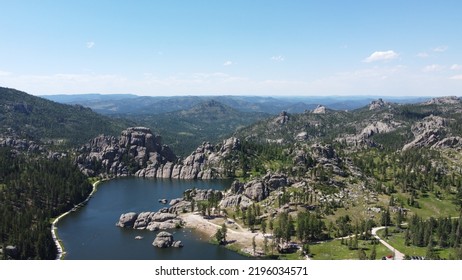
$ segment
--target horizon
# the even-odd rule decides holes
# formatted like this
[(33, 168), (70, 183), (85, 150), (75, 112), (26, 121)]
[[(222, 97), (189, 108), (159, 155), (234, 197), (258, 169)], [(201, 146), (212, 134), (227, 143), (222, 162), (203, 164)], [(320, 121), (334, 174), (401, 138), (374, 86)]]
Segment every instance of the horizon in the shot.
[(462, 92), (462, 39), (457, 35), (462, 25), (459, 19), (462, 2), (454, 0), (437, 3), (433, 1), (389, 1), (385, 4), (374, 1), (366, 5), (361, 1), (289, 1), (266, 0), (222, 2), (214, 1), (140, 1), (135, 4), (121, 1), (41, 1), (24, 0), (3, 3), (0, 34), (5, 40), (0, 46), (0, 85), (21, 90), (34, 95), (74, 94), (78, 92), (99, 92), (106, 95), (115, 92), (135, 92), (141, 96), (198, 96), (232, 95), (247, 96), (398, 96), (417, 97), (460, 96)]
[(408, 99), (428, 98), (451, 97), (455, 97), (462, 98), (462, 96), (454, 95), (443, 95), (435, 96), (437, 95), (417, 96), (405, 96), (383, 95), (372, 95), (366, 94), (362, 95), (358, 94), (350, 94), (340, 95), (336, 94), (328, 95), (261, 95), (239, 94), (201, 94), (157, 95), (144, 95), (132, 93), (63, 93), (65, 94), (59, 93), (55, 94), (30, 94), (39, 97), (66, 96), (84, 96), (88, 95), (115, 96), (122, 96), (147, 97), (215, 97), (243, 97), (274, 98), (292, 98), (296, 99), (315, 98), (379, 98)]

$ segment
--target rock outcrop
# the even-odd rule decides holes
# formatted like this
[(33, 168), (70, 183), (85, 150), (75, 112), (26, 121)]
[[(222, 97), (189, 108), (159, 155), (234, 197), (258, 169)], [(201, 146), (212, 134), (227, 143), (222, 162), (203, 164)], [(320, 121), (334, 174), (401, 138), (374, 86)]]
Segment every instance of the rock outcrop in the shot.
[(161, 144), (161, 140), (159, 136), (154, 135), (149, 128), (143, 127), (132, 127), (122, 131), (120, 138), (101, 135), (93, 139), (86, 145), (79, 149), (80, 156), (78, 156), (77, 161), (78, 165), (83, 173), (92, 176), (99, 174), (105, 174), (119, 176), (127, 176), (132, 175), (139, 169), (146, 165), (163, 166), (168, 163), (176, 161), (176, 157), (169, 147)]
[(311, 112), (314, 114), (325, 114), (326, 112), (326, 107), (321, 105), (319, 105)]
[(263, 200), (269, 196), (271, 192), (283, 187), (289, 185), (290, 182), (286, 175), (279, 174), (268, 174), (260, 179), (253, 180), (246, 183), (242, 183), (238, 181), (233, 182), (230, 188), (223, 198), (220, 203), (220, 207), (225, 208), (239, 206), (242, 208), (246, 208), (255, 202), (259, 202)]
[(355, 147), (363, 148), (380, 146), (375, 143), (371, 137), (377, 134), (388, 133), (392, 132), (399, 128), (403, 126), (403, 124), (394, 120), (393, 114), (384, 114), (380, 120), (374, 120), (361, 125), (365, 126), (359, 133), (351, 135), (345, 135), (336, 139), (337, 141), (345, 143), (350, 146)]
[(129, 212), (131, 213), (126, 213), (121, 215), (118, 222), (117, 221), (116, 226), (123, 227), (133, 227), (134, 224), (138, 217), (138, 214), (133, 212)]
[(162, 230), (169, 229), (173, 229), (177, 227), (182, 224), (182, 220), (174, 213), (168, 213), (169, 209), (163, 209), (157, 212), (143, 212), (138, 214), (133, 212), (124, 214), (121, 215), (118, 222), (117, 221), (116, 226), (125, 227), (143, 230), (146, 229), (152, 231)]
[(289, 120), (290, 119), (289, 116), (286, 111), (282, 111), (279, 115), (279, 116), (274, 119), (273, 122), (273, 123), (277, 124), (282, 125), (286, 124)]
[(8, 147), (14, 150), (19, 152), (36, 153), (40, 153), (45, 151), (45, 149), (41, 146), (35, 142), (33, 141), (22, 139), (14, 135), (15, 136), (1, 136), (0, 134), (0, 147)]
[(443, 149), (447, 148), (460, 149), (462, 148), (462, 137), (455, 136), (457, 137), (451, 137), (445, 138), (439, 141), (432, 146), (432, 148), (437, 149)]
[(175, 242), (172, 234), (168, 232), (163, 231), (158, 233), (152, 244), (154, 246), (160, 248), (179, 247), (183, 247), (181, 241), (177, 241)]
[(384, 101), (380, 98), (377, 100), (375, 100), (371, 102), (369, 106), (369, 110), (375, 110), (383, 108), (389, 104), (389, 103)]
[(453, 104), (457, 104), (461, 103), (461, 99), (456, 96), (448, 96), (444, 97), (439, 97), (433, 98), (428, 101), (423, 103), (425, 105), (434, 105)]
[(368, 125), (364, 128), (360, 134), (360, 136), (367, 138), (368, 138), (378, 133), (387, 133), (395, 130), (400, 124), (398, 123), (393, 123), (393, 124), (380, 121), (376, 121)]
[(153, 134), (149, 128), (141, 127), (132, 127), (121, 132), (121, 137), (116, 137), (100, 135), (78, 150), (79, 155), (76, 161), (81, 171), (88, 176), (104, 175), (119, 176), (129, 176), (134, 175), (138, 177), (153, 178), (198, 179), (213, 179), (225, 177), (225, 171), (222, 167), (222, 160), (236, 150), (240, 148), (240, 140), (234, 137), (225, 140), (220, 144), (214, 146), (206, 141), (187, 157), (182, 161), (178, 159), (168, 146), (162, 145), (160, 137)]
[(441, 136), (448, 122), (448, 120), (439, 116), (429, 115), (431, 116), (426, 117), (421, 121), (415, 123), (411, 128), (414, 135), (414, 140), (404, 145), (402, 150), (404, 151), (412, 148), (429, 147), (435, 144), (441, 140)]
[(221, 166), (222, 160), (234, 151), (240, 148), (240, 143), (239, 139), (233, 137), (223, 141), (221, 144), (214, 146), (208, 142), (205, 142), (192, 153), (182, 161), (174, 163), (173, 161), (162, 165), (150, 164), (145, 168), (139, 170), (135, 176), (151, 178), (163, 178), (186, 179), (212, 179), (225, 177), (223, 168)]

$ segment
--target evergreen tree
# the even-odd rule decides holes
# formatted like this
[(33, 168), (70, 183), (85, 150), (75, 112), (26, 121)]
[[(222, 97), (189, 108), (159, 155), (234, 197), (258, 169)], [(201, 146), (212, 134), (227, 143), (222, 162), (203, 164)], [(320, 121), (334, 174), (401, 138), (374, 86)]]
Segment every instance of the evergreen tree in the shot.
[(377, 253), (376, 250), (376, 245), (374, 242), (374, 245), (373, 245), (371, 253), (369, 257), (370, 260), (375, 260), (376, 258)]

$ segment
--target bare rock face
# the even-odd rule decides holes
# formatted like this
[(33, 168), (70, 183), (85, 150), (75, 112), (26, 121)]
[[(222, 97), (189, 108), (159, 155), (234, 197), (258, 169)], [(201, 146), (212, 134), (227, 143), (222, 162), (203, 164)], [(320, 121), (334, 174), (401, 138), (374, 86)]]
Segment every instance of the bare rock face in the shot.
[(295, 140), (300, 141), (304, 141), (308, 139), (308, 133), (304, 131), (299, 133), (295, 136)]
[(311, 147), (311, 152), (314, 158), (317, 162), (324, 163), (329, 162), (329, 160), (336, 159), (337, 155), (331, 144), (323, 145), (316, 143), (318, 144), (313, 144)]
[(311, 112), (314, 114), (325, 114), (326, 112), (326, 107), (321, 105), (319, 105)]
[(168, 146), (161, 144), (161, 138), (153, 134), (149, 128), (143, 127), (132, 127), (122, 131), (120, 138), (101, 135), (93, 139), (86, 145), (77, 150), (80, 154), (76, 161), (81, 171), (86, 174), (93, 176), (100, 174), (120, 176), (129, 176), (134, 175), (138, 177), (155, 178), (198, 179), (213, 179), (225, 177), (222, 165), (222, 160), (234, 151), (240, 149), (240, 140), (234, 137), (225, 140), (220, 144), (214, 146), (208, 142), (205, 142), (192, 153), (182, 161), (179, 161), (175, 155)]
[(394, 130), (396, 126), (391, 125), (391, 124), (380, 121), (378, 121), (370, 124), (363, 129), (360, 135), (363, 137), (368, 138), (375, 134), (382, 133), (386, 133), (390, 132)]
[(439, 116), (429, 115), (431, 116), (426, 117), (421, 121), (414, 124), (411, 129), (415, 137), (413, 141), (403, 146), (403, 151), (414, 148), (426, 147), (430, 147), (440, 141), (441, 135), (445, 128), (448, 122), (448, 120)]
[(233, 182), (229, 190), (225, 195), (223, 199), (220, 204), (220, 206), (225, 208), (233, 206), (239, 205), (243, 208), (245, 208), (252, 203), (261, 201), (268, 197), (272, 191), (274, 191), (282, 187), (286, 186), (290, 183), (288, 179), (285, 175), (273, 174), (266, 174), (263, 178), (255, 180), (250, 181), (244, 184), (237, 181)]
[(458, 149), (462, 148), (462, 137), (457, 137), (459, 136), (455, 137), (451, 137), (445, 138), (439, 141), (432, 146), (432, 148), (437, 149), (442, 149), (449, 148)]
[(243, 195), (244, 194), (249, 198), (253, 200), (258, 202), (263, 200), (264, 199), (269, 196), (269, 191), (265, 184), (261, 181), (257, 180), (255, 181), (251, 181), (246, 184), (245, 183)]
[[(144, 168), (137, 171), (135, 175), (140, 177), (159, 178), (192, 179), (214, 179), (224, 177), (224, 171), (221, 166), (221, 162), (223, 159), (234, 151), (240, 148), (240, 142), (238, 138), (233, 137), (223, 141), (221, 145), (214, 146), (208, 142), (205, 142), (182, 161), (180, 162), (171, 161), (165, 162), (165, 159), (169, 159), (168, 153), (158, 154), (154, 154), (155, 157), (150, 159), (150, 163)], [(159, 155), (161, 156), (159, 160)]]
[[(160, 137), (153, 134), (149, 128), (143, 127), (131, 127), (121, 132), (120, 138), (101, 135), (93, 139), (86, 145), (79, 149), (80, 154), (76, 161), (82, 172), (97, 174), (105, 174), (119, 176), (124, 176), (135, 175), (149, 177), (154, 174), (157, 174), (159, 167), (163, 167), (160, 172), (161, 177), (170, 176), (171, 165), (164, 166), (168, 163), (176, 161), (176, 157), (168, 146), (162, 145)], [(145, 165), (149, 165), (148, 169), (141, 170)]]
[(220, 201), (219, 206), (222, 208), (233, 208), (233, 210), (236, 206), (240, 206), (242, 208), (246, 208), (250, 206), (255, 202), (243, 195), (239, 194), (237, 195), (228, 195), (223, 199)]
[(377, 110), (382, 108), (386, 106), (387, 104), (388, 106), (388, 102), (384, 102), (380, 97), (378, 100), (375, 100), (371, 102), (369, 106), (369, 110)]
[(286, 124), (289, 120), (290, 119), (289, 116), (286, 111), (282, 111), (279, 115), (278, 117), (273, 120), (273, 123), (277, 124), (282, 125)]

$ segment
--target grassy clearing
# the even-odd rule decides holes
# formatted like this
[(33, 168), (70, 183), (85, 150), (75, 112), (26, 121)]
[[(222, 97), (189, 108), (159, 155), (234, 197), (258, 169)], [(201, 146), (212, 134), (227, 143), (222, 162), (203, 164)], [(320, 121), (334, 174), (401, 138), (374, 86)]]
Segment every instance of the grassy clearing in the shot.
[[(363, 249), (369, 259), (373, 246), (370, 241), (359, 240), (358, 245), (359, 249), (358, 250), (350, 250), (347, 245), (342, 245), (340, 240), (333, 240), (322, 243), (310, 245), (310, 251), (312, 255), (312, 259), (317, 260), (336, 260), (359, 259), (359, 250), (362, 249)], [(386, 247), (379, 243), (380, 244), (376, 244), (376, 259), (380, 259), (384, 256), (390, 255), (392, 253)]]
[[(392, 246), (402, 253), (408, 256), (425, 256), (427, 251), (427, 247), (409, 246), (405, 246), (404, 231), (399, 231), (394, 227), (389, 227), (389, 235), (386, 239), (384, 235), (385, 230), (381, 230), (377, 232), (378, 235)], [(442, 248), (434, 247), (439, 256), (443, 259), (448, 259), (450, 254), (455, 255), (455, 250), (451, 248), (447, 248), (443, 249)]]
[(437, 198), (432, 194), (430, 194), (426, 197), (419, 197), (418, 201), (420, 205), (420, 208), (416, 208), (410, 207), (411, 211), (424, 218), (433, 217), (449, 217), (458, 216), (457, 206), (452, 202), (452, 199), (448, 198), (441, 200)]

